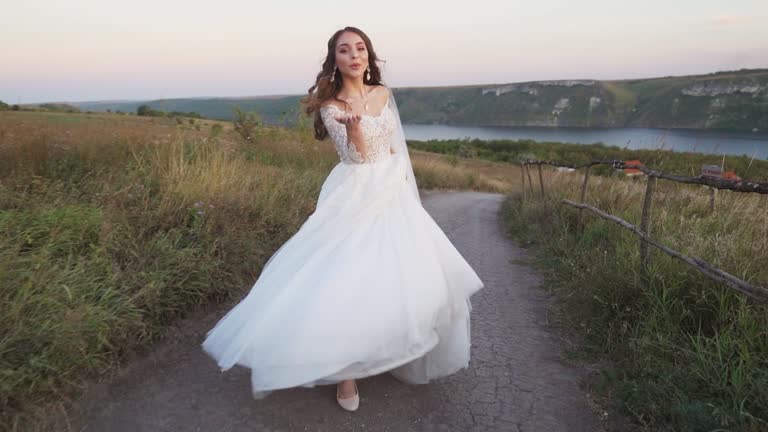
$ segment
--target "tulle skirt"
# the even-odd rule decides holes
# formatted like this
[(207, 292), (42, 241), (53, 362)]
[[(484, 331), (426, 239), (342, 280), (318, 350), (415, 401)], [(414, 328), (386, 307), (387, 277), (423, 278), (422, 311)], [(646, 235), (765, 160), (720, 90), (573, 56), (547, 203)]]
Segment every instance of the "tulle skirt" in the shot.
[(405, 383), (426, 383), (433, 379), (454, 373), (468, 366), (470, 345), (470, 296), (483, 287), (483, 283), (411, 192), (404, 156), (393, 155), (372, 164), (337, 164), (323, 183), (315, 211), (294, 235), (272, 255), (249, 293), (210, 330), (202, 346), (224, 372), (236, 364), (250, 369), (253, 395), (259, 399), (274, 390), (299, 386), (309, 387), (375, 375), (387, 371)]

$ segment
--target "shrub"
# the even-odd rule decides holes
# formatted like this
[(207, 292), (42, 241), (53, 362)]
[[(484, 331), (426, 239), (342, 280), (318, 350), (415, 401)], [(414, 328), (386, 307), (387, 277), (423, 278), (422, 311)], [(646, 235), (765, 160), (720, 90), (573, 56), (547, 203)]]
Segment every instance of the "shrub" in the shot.
[(141, 116), (160, 117), (164, 117), (166, 114), (162, 111), (152, 109), (149, 105), (144, 104), (137, 107), (137, 115)]
[(257, 129), (261, 124), (261, 120), (258, 114), (254, 112), (243, 112), (238, 105), (234, 109), (234, 113), (235, 117), (233, 122), (235, 129), (238, 133), (245, 141), (250, 142), (255, 141), (255, 136)]
[(216, 123), (211, 126), (211, 135), (215, 137), (216, 136), (217, 136), (223, 131), (223, 127), (220, 124)]

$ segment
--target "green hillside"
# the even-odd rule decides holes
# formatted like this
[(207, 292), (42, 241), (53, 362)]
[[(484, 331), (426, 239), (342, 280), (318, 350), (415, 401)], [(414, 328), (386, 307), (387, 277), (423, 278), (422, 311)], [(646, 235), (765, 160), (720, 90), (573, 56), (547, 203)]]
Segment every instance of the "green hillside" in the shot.
[(398, 89), (396, 93), (403, 120), (414, 123), (433, 123), (467, 125), (520, 126), (621, 127), (689, 128), (693, 129), (768, 130), (768, 70), (746, 70), (695, 76), (610, 81), (578, 80), (544, 81), (467, 87)]
[(92, 111), (118, 111), (135, 113), (138, 107), (143, 104), (149, 105), (153, 109), (169, 112), (175, 111), (186, 112), (196, 112), (207, 118), (225, 120), (233, 120), (233, 109), (238, 106), (245, 111), (256, 111), (264, 121), (270, 124), (277, 124), (290, 123), (296, 116), (300, 96), (296, 95), (283, 96), (254, 97), (246, 98), (186, 98), (145, 101), (89, 102), (75, 103), (81, 110)]
[[(534, 81), (521, 83), (444, 87), (396, 88), (395, 92), (403, 123), (468, 125), (477, 126), (558, 126), (581, 127), (632, 127), (718, 129), (737, 131), (768, 131), (768, 69), (755, 69), (690, 76), (608, 81), (588, 80)], [(151, 101), (76, 103), (81, 110), (105, 111), (109, 109), (134, 112), (139, 105), (145, 103), (156, 109), (167, 111), (195, 111), (208, 118), (231, 119), (234, 106), (258, 112), (267, 123), (292, 123), (296, 116), (300, 95), (244, 98), (170, 99)]]

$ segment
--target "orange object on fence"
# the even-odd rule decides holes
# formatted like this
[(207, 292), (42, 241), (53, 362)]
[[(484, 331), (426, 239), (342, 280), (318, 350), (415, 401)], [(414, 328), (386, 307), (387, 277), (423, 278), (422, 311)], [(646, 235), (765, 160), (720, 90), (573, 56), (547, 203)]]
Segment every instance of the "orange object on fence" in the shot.
[[(630, 176), (640, 175), (644, 173), (638, 169), (634, 168), (624, 168), (624, 173), (629, 176)], [(624, 162), (627, 165), (631, 165), (644, 166), (644, 164), (639, 160), (629, 160)]]
[(726, 180), (735, 181), (739, 181), (743, 179), (734, 172), (736, 171), (726, 171), (723, 175), (723, 179)]

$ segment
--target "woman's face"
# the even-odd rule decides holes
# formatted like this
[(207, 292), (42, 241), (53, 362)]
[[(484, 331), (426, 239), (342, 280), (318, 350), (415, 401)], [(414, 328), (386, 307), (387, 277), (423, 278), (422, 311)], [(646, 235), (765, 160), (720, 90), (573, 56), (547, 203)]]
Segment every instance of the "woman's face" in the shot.
[(337, 40), (335, 56), (336, 60), (336, 64), (342, 75), (354, 79), (363, 76), (368, 65), (368, 51), (364, 41), (360, 36), (352, 32), (343, 32)]

